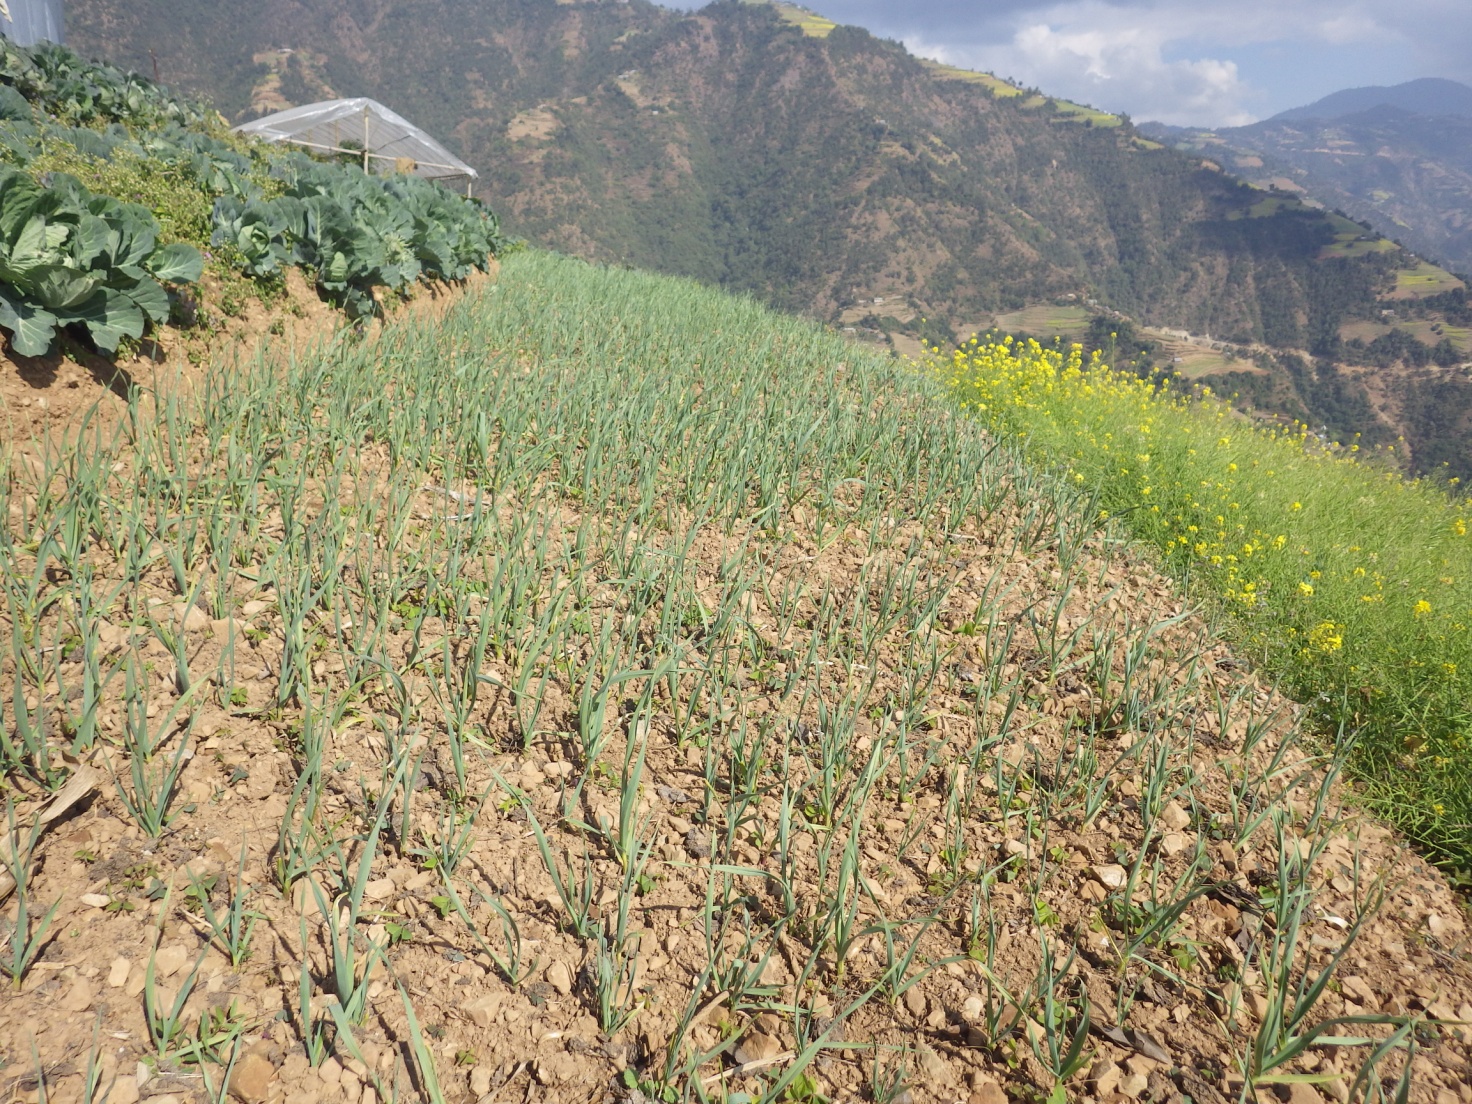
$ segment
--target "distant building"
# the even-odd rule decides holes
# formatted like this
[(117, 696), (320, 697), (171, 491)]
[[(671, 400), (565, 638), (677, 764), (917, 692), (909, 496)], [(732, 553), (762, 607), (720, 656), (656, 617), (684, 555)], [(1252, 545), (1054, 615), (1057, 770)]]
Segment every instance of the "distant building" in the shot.
[(0, 34), (20, 46), (29, 47), (42, 42), (50, 42), (60, 44), (64, 42), (63, 0), (0, 0)]

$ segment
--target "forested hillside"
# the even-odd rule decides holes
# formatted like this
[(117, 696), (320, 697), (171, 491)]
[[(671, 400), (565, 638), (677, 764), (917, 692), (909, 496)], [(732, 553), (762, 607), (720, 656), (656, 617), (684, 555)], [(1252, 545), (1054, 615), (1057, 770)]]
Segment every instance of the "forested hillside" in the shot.
[(225, 113), (241, 119), (273, 97), (292, 101), (334, 93), (375, 95), (442, 135), (483, 172), (486, 197), (506, 214), (510, 228), (540, 243), (599, 259), (687, 274), (831, 317), (859, 301), (900, 296), (956, 327), (987, 323), (997, 310), (1071, 293), (1087, 294), (1138, 317), (1249, 341), (1297, 347), (1371, 301), (1399, 255), (1321, 259), (1337, 231), (1323, 215), (1287, 206), (1260, 209), (1260, 197), (1194, 157), (1158, 148), (1112, 117), (1069, 113), (1041, 97), (997, 96), (992, 87), (940, 71), (857, 28), (804, 30), (767, 5), (718, 4), (690, 16), (643, 4), (558, 4), (548, 0), (322, 3), (267, 0), (244, 29), (235, 13), (214, 5), (149, 2), (121, 7), (112, 0), (88, 0), (71, 11), (75, 44), (140, 68), (157, 61), (163, 78), (212, 95)]
[(1306, 190), (1309, 194), (1358, 218), (1417, 252), (1459, 272), (1472, 271), (1472, 118), (1459, 114), (1435, 115), (1410, 112), (1394, 106), (1380, 106), (1332, 119), (1275, 118), (1244, 127), (1205, 131), (1145, 126), (1147, 133), (1193, 152), (1216, 157), (1236, 173), (1259, 184)]

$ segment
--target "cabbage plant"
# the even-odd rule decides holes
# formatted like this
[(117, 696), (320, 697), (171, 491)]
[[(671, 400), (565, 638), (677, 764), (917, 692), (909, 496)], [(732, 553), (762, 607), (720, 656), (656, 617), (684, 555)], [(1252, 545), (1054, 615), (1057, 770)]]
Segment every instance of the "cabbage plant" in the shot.
[(19, 170), (0, 169), (0, 326), (11, 331), (14, 351), (34, 357), (50, 352), (58, 328), (72, 324), (82, 325), (98, 348), (112, 354), (124, 337), (140, 338), (148, 326), (161, 324), (168, 318), (170, 303), (164, 284), (197, 281), (204, 261), (199, 250), (185, 243), (158, 244), (158, 224), (146, 208), (91, 193), (73, 177), (57, 173), (42, 182)]

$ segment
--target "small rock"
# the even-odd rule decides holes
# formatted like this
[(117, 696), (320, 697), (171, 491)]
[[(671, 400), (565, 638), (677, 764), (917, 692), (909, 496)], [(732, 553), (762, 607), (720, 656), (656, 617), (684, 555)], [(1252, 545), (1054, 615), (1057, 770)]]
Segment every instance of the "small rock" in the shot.
[(1126, 1066), (1130, 1073), (1141, 1075), (1146, 1077), (1158, 1067), (1158, 1063), (1149, 1058), (1142, 1055), (1137, 1054), (1129, 1057), (1126, 1061)]
[(1311, 1084), (1295, 1082), (1287, 1086), (1288, 1095), (1287, 1104), (1325, 1104), (1324, 1098)]
[(112, 1083), (107, 1099), (108, 1104), (137, 1104), (140, 1098), (140, 1094), (136, 1077), (132, 1075), (123, 1075), (117, 1077)]
[(905, 991), (903, 999), (906, 1007), (913, 1016), (920, 1019), (925, 1015), (926, 999), (917, 986), (912, 986)]
[(916, 1049), (917, 1066), (920, 1073), (932, 1086), (944, 1086), (952, 1083), (953, 1075), (948, 1064), (927, 1045), (920, 1043)]
[(1173, 832), (1181, 832), (1188, 828), (1191, 822), (1190, 814), (1177, 802), (1172, 801), (1168, 803), (1162, 811), (1160, 819), (1167, 829)]
[(685, 845), (688, 852), (695, 858), (706, 858), (710, 856), (710, 847), (704, 836), (697, 827), (692, 827), (686, 836)]
[(562, 996), (568, 996), (572, 990), (573, 980), (572, 973), (567, 964), (561, 961), (555, 961), (546, 968), (545, 979)]
[(329, 1057), (319, 1066), (317, 1072), (320, 1079), (329, 1086), (336, 1086), (340, 1081), (343, 1075), (343, 1068), (336, 1058)]
[(175, 603), (171, 608), (171, 612), (176, 623), (182, 621), (182, 627), (187, 632), (201, 632), (207, 630), (211, 627), (211, 620), (208, 614), (196, 605), (191, 604), (187, 607), (182, 603)]
[(228, 1083), (228, 1090), (231, 1095), (245, 1104), (262, 1104), (268, 1097), (270, 1086), (276, 1075), (276, 1068), (263, 1054), (252, 1051), (247, 1053), (236, 1062)]
[(155, 975), (159, 977), (170, 977), (182, 970), (189, 957), (188, 949), (181, 944), (176, 944), (158, 950), (154, 957)]
[(971, 1104), (1008, 1104), (1008, 1098), (1000, 1085), (995, 1080), (985, 1079), (973, 1089), (970, 1100)]
[(743, 1064), (771, 1059), (782, 1051), (781, 1043), (775, 1037), (758, 1031), (748, 1034), (737, 1047), (734, 1052), (735, 1061), (739, 1064)]
[(1115, 864), (1092, 865), (1091, 871), (1097, 882), (1110, 889), (1119, 889), (1124, 887), (1128, 880), (1128, 873), (1123, 866)]
[(1165, 834), (1161, 837), (1161, 851), (1168, 856), (1173, 856), (1187, 849), (1191, 843), (1191, 838), (1185, 833), (1172, 831)]
[(1090, 1072), (1090, 1078), (1093, 1083), (1096, 1096), (1101, 1100), (1106, 1098), (1117, 1090), (1121, 1077), (1121, 1071), (1115, 1063), (1106, 1059), (1094, 1064)]
[(492, 1023), (499, 1008), (500, 1001), (499, 996), (493, 993), (481, 996), (462, 1004), (461, 1011), (477, 1026), (483, 1029), (488, 1028)]
[(392, 879), (387, 877), (381, 879), (369, 880), (364, 887), (364, 896), (374, 901), (383, 901), (392, 896), (396, 888)]
[(210, 627), (217, 641), (224, 643), (232, 639), (243, 642), (246, 632), (251, 628), (247, 622), (233, 618), (214, 619), (210, 623)]
[(108, 986), (115, 988), (119, 988), (125, 985), (131, 968), (129, 960), (120, 956), (114, 959), (111, 964), (108, 976)]
[(1243, 1004), (1254, 1018), (1260, 1021), (1264, 1019), (1268, 1011), (1268, 1001), (1264, 995), (1254, 992), (1246, 992), (1243, 997)]
[(985, 1013), (985, 1001), (978, 995), (973, 994), (967, 997), (960, 1008), (960, 1019), (967, 1024), (975, 1024), (981, 1021)]
[(301, 916), (308, 917), (319, 915), (320, 911), (318, 896), (313, 890), (310, 878), (299, 878), (292, 887), (292, 899), (294, 908)]
[(470, 1077), (470, 1085), (472, 1093), (478, 1098), (489, 1093), (492, 1081), (492, 1068), (484, 1065), (478, 1065), (472, 1069)]
[(270, 608), (275, 603), (259, 600), (252, 600), (245, 603), (241, 608), (241, 614), (247, 619), (252, 618)]
[(81, 903), (92, 908), (100, 909), (104, 908), (110, 903), (111, 899), (108, 895), (97, 893), (87, 893), (81, 895), (79, 899)]
[(691, 800), (689, 794), (684, 790), (661, 784), (655, 787), (656, 793), (664, 800), (673, 804), (685, 804)]
[(1132, 1099), (1137, 1098), (1143, 1094), (1148, 1086), (1148, 1080), (1145, 1076), (1138, 1074), (1130, 1074), (1121, 1079), (1118, 1090), (1121, 1094)]
[(84, 1012), (91, 1006), (93, 999), (93, 993), (90, 985), (86, 979), (78, 978), (57, 1004), (62, 1010), (70, 1012)]

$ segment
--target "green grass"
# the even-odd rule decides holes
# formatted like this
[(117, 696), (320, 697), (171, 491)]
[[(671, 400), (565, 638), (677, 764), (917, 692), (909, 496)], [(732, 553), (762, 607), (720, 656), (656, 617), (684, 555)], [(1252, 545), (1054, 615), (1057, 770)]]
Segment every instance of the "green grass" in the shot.
[(1431, 296), (1462, 287), (1462, 282), (1456, 277), (1435, 265), (1422, 261), (1414, 269), (1403, 269), (1396, 272), (1396, 296), (1406, 298), (1418, 298)]
[(1036, 335), (1049, 339), (1055, 337), (1074, 338), (1081, 337), (1087, 330), (1091, 316), (1087, 309), (1080, 307), (1059, 306), (1045, 304), (1030, 307), (1000, 315), (995, 322), (995, 328), (1004, 333), (1015, 333)]
[(839, 25), (835, 22), (808, 10), (791, 4), (778, 3), (774, 5), (783, 20), (799, 28), (808, 37), (825, 38)]
[(1090, 124), (1094, 126), (1109, 127), (1118, 127), (1123, 123), (1122, 117), (1084, 105), (1062, 100), (1056, 101), (1058, 115), (1067, 121)]
[(922, 63), (939, 79), (958, 80), (981, 85), (990, 90), (995, 97), (1005, 99), (1019, 97), (1025, 95), (1025, 90), (992, 74), (970, 70), (955, 66), (922, 59)]
[(1360, 234), (1349, 237), (1337, 234), (1336, 241), (1321, 250), (1320, 256), (1326, 258), (1352, 258), (1378, 253), (1394, 252), (1399, 248), (1393, 241), (1379, 237), (1371, 237), (1362, 240)]
[[(1167, 367), (1187, 379), (1198, 379), (1219, 373), (1241, 371), (1256, 373), (1262, 371), (1250, 360), (1230, 359), (1221, 353), (1212, 350), (1183, 347), (1176, 350)], [(1175, 362), (1175, 356), (1181, 356), (1180, 363)]]
[(1350, 764), (1369, 801), (1445, 865), (1472, 871), (1472, 511), (1437, 485), (1411, 480), (1359, 460), (1356, 447), (1328, 448), (1300, 432), (1277, 434), (1244, 426), (1223, 403), (1174, 400), (1141, 381), (1038, 348), (971, 346), (935, 367), (949, 379), (959, 399), (996, 429), (1026, 439), (1031, 455), (1100, 493), (1105, 510), (1125, 518), (1136, 535), (1157, 547), (1193, 592), (1226, 612), (1238, 642), (1315, 715), (1327, 736), (1342, 732), (1357, 742)]

